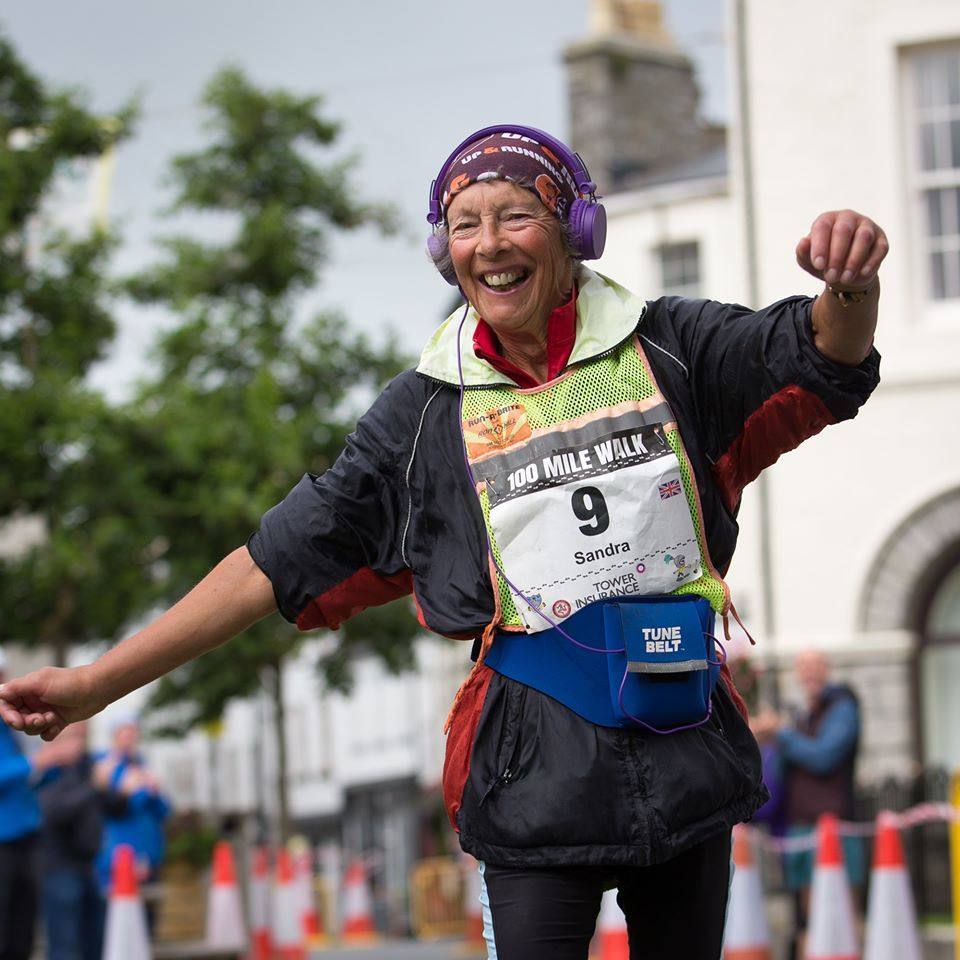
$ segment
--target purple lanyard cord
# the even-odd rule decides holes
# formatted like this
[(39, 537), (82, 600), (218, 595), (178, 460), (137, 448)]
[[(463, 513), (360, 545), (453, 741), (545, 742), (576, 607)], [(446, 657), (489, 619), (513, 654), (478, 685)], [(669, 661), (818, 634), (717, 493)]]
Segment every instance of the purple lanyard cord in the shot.
[[(564, 638), (583, 650), (607, 655), (626, 653), (626, 647), (612, 649), (592, 647), (578, 641), (571, 636), (556, 622), (531, 601), (507, 576), (493, 550), (488, 525), (484, 522), (484, 529), (489, 555), (497, 572), (515, 595), (523, 601)], [(476, 477), (469, 458), (463, 426), (463, 410), (465, 399), (465, 386), (462, 357), (462, 331), (471, 306), (467, 300), (457, 331), (457, 352), (460, 398), (459, 427), (465, 466), (473, 489), (477, 488)], [(648, 731), (658, 734), (669, 734), (696, 728), (708, 722), (712, 714), (712, 701), (708, 699), (707, 713), (700, 721), (664, 729), (658, 728), (630, 714), (623, 705), (623, 693), (629, 670), (627, 665), (619, 688), (618, 703), (625, 716)], [(725, 648), (714, 635), (705, 633), (722, 652), (722, 660), (707, 660), (709, 664), (723, 667), (727, 658)]]

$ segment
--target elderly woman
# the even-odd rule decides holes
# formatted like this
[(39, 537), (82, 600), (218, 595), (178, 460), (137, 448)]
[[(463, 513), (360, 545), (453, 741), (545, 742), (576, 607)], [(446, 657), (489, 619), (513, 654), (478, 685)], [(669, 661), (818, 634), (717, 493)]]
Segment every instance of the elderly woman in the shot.
[(871, 348), (886, 239), (874, 222), (850, 211), (822, 214), (796, 249), (800, 266), (827, 284), (819, 298), (791, 297), (762, 310), (670, 297), (647, 303), (581, 264), (602, 253), (605, 220), (581, 159), (545, 132), (497, 126), (467, 138), (446, 161), (431, 191), (429, 251), (444, 278), (458, 285), (467, 303), (429, 340), (417, 368), (397, 376), (360, 421), (337, 462), (324, 476), (306, 475), (252, 536), (161, 618), (85, 668), (39, 671), (3, 687), (2, 715), (9, 724), (50, 738), (66, 725), (227, 639), (276, 608), (303, 629), (336, 626), (359, 609), (413, 592), (422, 625), (445, 636), (473, 640), (474, 669), (456, 697), (449, 721), (443, 792), (462, 846), (480, 860), (490, 956), (586, 958), (603, 890), (615, 886), (628, 923), (632, 957), (714, 959), (720, 953), (729, 877), (730, 827), (752, 815), (766, 798), (756, 746), (714, 637), (714, 618), (732, 612), (723, 575), (734, 551), (740, 491), (766, 466), (829, 423), (854, 416), (878, 381), (878, 355)]

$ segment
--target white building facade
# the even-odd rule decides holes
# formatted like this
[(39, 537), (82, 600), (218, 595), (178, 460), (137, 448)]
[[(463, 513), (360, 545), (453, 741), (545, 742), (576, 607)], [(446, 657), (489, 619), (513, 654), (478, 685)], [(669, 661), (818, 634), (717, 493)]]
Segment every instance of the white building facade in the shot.
[(960, 171), (960, 7), (937, 0), (895, 0), (793, 3), (786, 0), (750, 0), (731, 6), (730, 37), (743, 36), (742, 59), (729, 52), (734, 90), (746, 75), (741, 104), (728, 132), (729, 173), (656, 183), (610, 195), (608, 251), (598, 267), (647, 298), (675, 293), (750, 303), (746, 168), (751, 170), (757, 305), (798, 293), (817, 293), (820, 285), (796, 266), (794, 248), (819, 212), (848, 207), (868, 214), (886, 229), (892, 249), (882, 269), (881, 317), (877, 337), (883, 381), (856, 420), (829, 428), (767, 471), (772, 608), (764, 611), (758, 497), (750, 487), (743, 497), (740, 544), (728, 579), (758, 641), (757, 656), (787, 667), (795, 651), (811, 646), (825, 649), (863, 698), (865, 732), (862, 777), (907, 773), (918, 763), (960, 767), (960, 675)]

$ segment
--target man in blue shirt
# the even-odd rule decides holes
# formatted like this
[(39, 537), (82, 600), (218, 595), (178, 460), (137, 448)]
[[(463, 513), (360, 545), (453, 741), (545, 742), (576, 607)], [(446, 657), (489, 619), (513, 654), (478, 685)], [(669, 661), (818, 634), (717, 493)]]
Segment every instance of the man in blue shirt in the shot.
[[(62, 748), (55, 743), (45, 745), (28, 759), (20, 748), (19, 736), (5, 724), (0, 724), (0, 960), (29, 960), (33, 945), (37, 900), (35, 859), (38, 829), (40, 825), (40, 811), (33, 788), (48, 768), (58, 763)], [(0, 684), (5, 680), (6, 662), (4, 654), (0, 650)]]
[[(763, 712), (753, 724), (760, 733), (771, 731), (775, 734), (785, 785), (785, 813), (789, 836), (802, 836), (812, 833), (818, 818), (825, 813), (832, 813), (845, 821), (854, 817), (855, 763), (861, 728), (859, 702), (850, 686), (830, 682), (830, 663), (820, 650), (806, 650), (797, 656), (794, 667), (796, 679), (804, 695), (805, 704), (790, 723), (770, 711)], [(812, 881), (813, 849), (788, 853), (784, 858), (784, 877), (787, 887), (797, 893), (797, 931), (805, 929), (809, 886)], [(863, 885), (866, 867), (862, 843), (857, 837), (844, 836), (842, 840), (845, 865), (849, 883), (855, 887)]]

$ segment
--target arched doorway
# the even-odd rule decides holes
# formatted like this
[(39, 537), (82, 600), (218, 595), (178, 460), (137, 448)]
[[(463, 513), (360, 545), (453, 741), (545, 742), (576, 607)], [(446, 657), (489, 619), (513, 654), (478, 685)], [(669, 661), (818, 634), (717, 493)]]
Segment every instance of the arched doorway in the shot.
[(923, 614), (918, 668), (920, 691), (920, 724), (924, 762), (929, 765), (942, 766), (949, 770), (960, 769), (960, 679), (960, 546), (944, 558), (941, 575), (932, 586)]
[(898, 525), (884, 543), (869, 573), (861, 600), (859, 621), (864, 632), (909, 631), (914, 637), (911, 692), (914, 751), (916, 758), (928, 766), (960, 767), (960, 701), (955, 692), (960, 686), (960, 489), (952, 490), (927, 502)]

